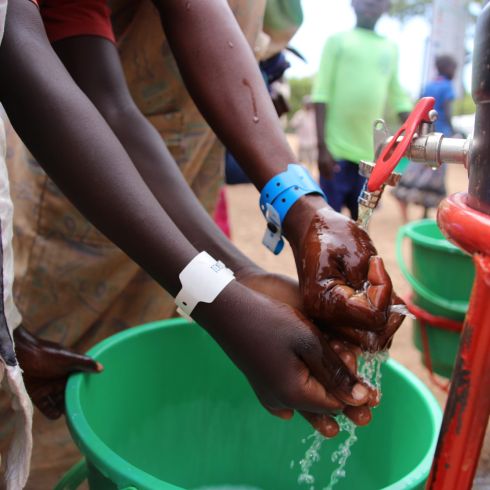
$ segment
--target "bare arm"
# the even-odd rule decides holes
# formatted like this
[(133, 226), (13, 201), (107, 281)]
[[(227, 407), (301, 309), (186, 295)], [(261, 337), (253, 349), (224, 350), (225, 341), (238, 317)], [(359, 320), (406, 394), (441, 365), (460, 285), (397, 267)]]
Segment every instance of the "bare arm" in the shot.
[[(103, 232), (146, 270), (174, 296), (180, 288), (179, 272), (197, 253), (164, 211), (144, 182), (117, 138), (93, 105), (74, 83), (53, 51), (46, 37), (38, 11), (32, 3), (24, 0), (10, 0), (4, 41), (0, 47), (0, 98), (16, 130), (47, 172), (79, 209)], [(369, 400), (370, 393), (346, 367), (314, 326), (288, 306), (254, 293), (233, 280), (212, 304), (198, 304), (194, 316), (220, 344), (247, 377), (263, 403), (277, 413), (296, 409), (310, 413), (314, 417), (308, 419), (313, 424), (322, 424), (318, 429), (329, 435), (335, 422), (325, 415), (347, 403), (361, 406)]]
[(314, 103), (315, 114), (316, 128), (317, 139), (318, 149), (322, 148), (326, 146), (325, 128), (326, 124), (325, 125), (327, 110), (327, 105), (323, 103)]
[(324, 178), (329, 179), (333, 178), (333, 173), (336, 166), (336, 161), (329, 151), (325, 133), (326, 125), (326, 120), (328, 108), (327, 104), (323, 103), (314, 103), (315, 110), (316, 128), (317, 132), (318, 160), (318, 168), (320, 173)]
[(190, 93), (201, 111), (220, 138), (241, 164), (258, 189), (262, 188), (269, 179), (286, 168), (287, 164), (295, 161), (295, 156), (289, 147), (279, 124), (276, 113), (250, 48), (225, 0), (193, 1), (171, 0), (154, 0), (161, 14), (162, 24), (182, 75)]
[[(205, 2), (192, 0), (153, 0), (160, 12), (162, 24), (186, 85), (197, 105), (218, 136), (232, 152), (259, 190), (274, 176), (286, 169), (288, 164), (295, 161), (295, 157), (287, 144), (252, 54), (225, 0), (209, 0)], [(322, 247), (322, 253), (313, 261), (320, 267), (321, 258), (343, 255), (342, 242), (351, 241), (361, 250), (362, 260), (353, 254), (347, 259), (337, 277), (341, 277), (338, 288), (324, 293), (330, 297), (325, 303), (341, 305), (348, 314), (366, 319), (365, 324), (381, 330), (388, 322), (387, 302), (377, 305), (371, 304), (365, 294), (362, 302), (369, 306), (360, 313), (353, 301), (349, 306), (343, 291), (346, 284), (350, 294), (368, 279), (368, 261), (375, 252), (374, 247), (360, 248), (360, 237), (358, 231), (346, 222), (339, 222), (336, 215), (319, 195), (307, 195), (296, 201), (289, 211), (284, 222), (284, 231), (293, 249), (301, 287), (308, 283), (316, 283), (317, 278), (303, 268), (305, 250), (311, 249), (311, 243), (307, 243), (308, 231), (318, 217), (321, 225), (316, 238), (325, 242), (334, 238), (328, 230), (331, 224), (336, 227), (341, 240)], [(334, 313), (323, 316), (326, 328), (340, 318)], [(383, 297), (390, 298), (392, 289), (391, 281), (382, 286), (386, 293)]]
[(10, 3), (4, 40), (0, 48), (0, 97), (9, 116), (18, 133), (49, 174), (81, 211), (112, 240), (118, 244), (172, 294), (176, 294), (179, 288), (178, 273), (197, 252), (170, 220), (142, 180), (125, 151), (104, 120), (85, 96), (75, 85), (49, 45), (36, 7), (29, 2), (19, 0)]
[(257, 266), (244, 255), (224, 236), (202, 206), (186, 182), (160, 135), (141, 113), (133, 101), (126, 84), (116, 47), (110, 42), (101, 38), (89, 36), (64, 39), (55, 43), (54, 48), (65, 66), (78, 85), (100, 112), (124, 147), (138, 171), (162, 207), (190, 242), (199, 249), (205, 248), (210, 254), (220, 259), (237, 272), (247, 269), (259, 270)]

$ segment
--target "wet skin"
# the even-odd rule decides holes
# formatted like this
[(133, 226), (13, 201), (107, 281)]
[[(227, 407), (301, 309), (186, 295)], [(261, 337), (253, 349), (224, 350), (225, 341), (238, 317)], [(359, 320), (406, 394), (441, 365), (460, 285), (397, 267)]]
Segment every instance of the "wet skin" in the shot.
[(388, 347), (394, 334), (403, 320), (403, 316), (388, 312), (390, 305), (402, 303), (393, 291), (392, 282), (369, 236), (351, 220), (342, 215), (335, 213), (328, 207), (324, 207), (313, 215), (308, 229), (300, 246), (294, 250), (299, 266), (300, 287), (306, 315), (325, 331), (369, 351), (381, 350)]
[[(182, 224), (173, 220), (145, 182), (141, 170), (134, 165), (135, 151), (126, 151), (122, 144), (122, 129), (112, 127), (110, 118), (101, 114), (103, 102), (85, 86), (85, 94), (67, 73), (47, 41), (38, 11), (30, 2), (10, 0), (5, 38), (0, 48), (0, 98), (15, 128), (47, 172), (65, 193), (90, 220), (174, 296), (180, 288), (178, 274), (198, 252), (195, 246), (203, 243), (194, 236), (191, 240)], [(196, 308), (194, 317), (217, 341), (246, 376), (262, 402), (275, 413), (285, 415), (297, 410), (317, 425), (347, 405), (367, 407), (373, 395), (348, 368), (338, 354), (315, 325), (289, 305), (256, 292), (234, 280), (212, 304), (201, 304)], [(242, 38), (231, 14), (220, 2), (196, 2), (192, 7), (192, 15), (181, 10), (182, 1), (161, 1), (162, 19), (190, 89), (219, 135), (243, 161), (253, 162), (250, 174), (259, 189), (274, 175), (283, 170), (286, 162), (293, 161), (249, 48)], [(55, 346), (41, 345), (27, 339), (17, 347), (20, 361), (22, 348), (28, 353), (21, 363), (31, 379), (27, 385), (34, 391), (45, 374), (52, 377), (54, 390), (72, 368)], [(288, 215), (297, 235), (302, 241), (311, 221), (310, 211), (316, 212), (316, 200), (303, 200), (308, 214), (301, 213), (302, 206), (295, 205)], [(234, 76), (241, 80), (245, 77), (253, 88), (260, 114), (260, 122), (256, 125), (249, 116), (249, 106), (235, 89)], [(224, 69), (211, 71), (218, 85), (209, 79), (210, 73), (202, 74), (192, 50), (200, 45), (207, 61)], [(234, 43), (234, 62), (240, 69), (231, 71), (218, 46), (225, 46), (231, 38)], [(48, 354), (62, 363), (59, 371), (44, 373)], [(181, 27), (184, 22), (193, 33), (194, 39)], [(226, 32), (218, 32), (214, 26), (226, 26)], [(347, 233), (346, 241), (352, 230), (345, 228), (339, 232)], [(213, 25), (203, 19), (217, 19)], [(216, 93), (217, 85), (224, 89)], [(28, 357), (34, 359), (31, 368)], [(23, 56), (17, 56), (22, 47)]]

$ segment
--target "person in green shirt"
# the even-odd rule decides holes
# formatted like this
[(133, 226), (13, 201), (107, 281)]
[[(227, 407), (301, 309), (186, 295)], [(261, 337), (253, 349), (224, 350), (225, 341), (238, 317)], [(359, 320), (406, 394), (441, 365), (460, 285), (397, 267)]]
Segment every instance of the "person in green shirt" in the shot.
[(352, 30), (337, 34), (327, 39), (323, 52), (320, 67), (313, 86), (312, 99), (315, 104), (318, 144), (318, 162), (321, 186), (327, 197), (330, 205), (339, 212), (344, 205), (349, 209), (352, 219), (357, 220), (357, 200), (365, 180), (358, 172), (359, 160), (372, 160), (374, 155), (372, 125), (375, 120), (383, 116), (386, 106), (391, 106), (404, 120), (411, 109), (411, 101), (401, 87), (398, 78), (398, 51), (395, 44), (374, 32), (375, 25), (381, 16), (389, 10), (391, 1), (387, 0), (351, 0), (357, 20), (356, 27)]

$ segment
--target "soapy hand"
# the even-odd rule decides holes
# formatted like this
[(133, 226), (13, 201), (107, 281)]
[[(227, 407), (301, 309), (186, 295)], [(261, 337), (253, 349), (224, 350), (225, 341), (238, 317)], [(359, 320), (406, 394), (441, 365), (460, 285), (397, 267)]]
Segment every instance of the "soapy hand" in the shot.
[(14, 331), (14, 336), (16, 353), (20, 366), (24, 372), (23, 376), (26, 388), (33, 402), (44, 415), (51, 419), (59, 418), (64, 412), (64, 394), (67, 380), (69, 375), (77, 371), (97, 373), (103, 370), (102, 365), (89, 357), (78, 354), (56, 343), (43, 340), (33, 336), (21, 326)]
[(301, 235), (294, 235), (297, 239), (292, 241), (303, 300), (303, 310), (317, 325), (340, 338), (344, 339), (370, 351), (383, 349), (388, 346), (393, 335), (403, 320), (403, 316), (389, 312), (389, 306), (400, 301), (394, 293), (391, 280), (369, 236), (351, 220), (328, 207), (324, 206), (308, 213), (303, 212), (302, 218), (307, 220), (308, 224)]
[[(379, 404), (379, 393), (372, 389), (371, 395), (366, 404), (359, 406), (345, 405), (342, 411), (344, 415), (351, 419), (357, 426), (364, 426), (370, 423), (372, 416), (371, 409)], [(358, 358), (361, 353), (360, 349), (348, 343), (334, 340), (329, 341), (330, 347), (334, 350), (348, 368), (352, 375), (357, 376)], [(337, 434), (339, 430), (338, 423), (332, 424), (332, 418), (302, 411), (301, 413), (305, 419), (309, 421), (312, 426), (324, 435), (326, 435), (322, 427), (326, 422), (329, 429), (327, 437), (331, 437)]]
[[(201, 308), (196, 318), (217, 341), (246, 376), (262, 404), (273, 414), (286, 419), (293, 416), (294, 411), (298, 411), (318, 430), (327, 437), (332, 437), (340, 430), (333, 416), (349, 406), (360, 408), (352, 415), (362, 422), (369, 419), (366, 414), (372, 401), (377, 399), (377, 392), (361, 381), (329, 344), (327, 337), (298, 311), (285, 304), (253, 291), (237, 282), (223, 291), (219, 301), (209, 308)], [(207, 311), (224, 306), (223, 310), (208, 316)], [(215, 318), (221, 318), (219, 324)]]
[[(302, 308), (302, 300), (297, 280), (278, 274), (269, 273), (259, 268), (243, 271), (237, 275), (237, 279), (243, 284), (258, 292), (285, 303), (299, 310)], [(367, 341), (379, 343), (379, 336), (366, 331), (355, 331), (356, 336), (352, 336), (353, 344), (332, 340), (328, 343), (353, 375), (357, 375), (358, 357), (362, 350), (354, 345), (366, 345)], [(355, 424), (360, 426), (368, 424), (371, 419), (371, 408), (377, 404), (377, 394), (374, 393), (366, 405), (358, 406), (345, 406), (343, 411)], [(301, 413), (310, 423), (314, 427), (322, 433), (331, 437), (338, 432), (338, 426), (331, 416), (315, 414), (303, 411)], [(267, 407), (271, 413), (287, 419), (293, 416), (293, 410), (283, 410), (275, 411)], [(371, 335), (375, 338), (368, 337), (364, 340), (364, 336)], [(329, 338), (324, 334), (327, 340)]]

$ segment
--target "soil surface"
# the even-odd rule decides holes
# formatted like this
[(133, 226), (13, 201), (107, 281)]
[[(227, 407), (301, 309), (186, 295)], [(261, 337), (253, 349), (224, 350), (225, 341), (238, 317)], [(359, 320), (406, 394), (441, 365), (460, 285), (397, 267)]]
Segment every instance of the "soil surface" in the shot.
[[(264, 230), (264, 221), (258, 206), (259, 193), (252, 185), (227, 186), (227, 194), (233, 241), (241, 250), (269, 271), (278, 272), (295, 277), (296, 273), (292, 253), (288, 246), (279, 256), (275, 256), (260, 244)], [(372, 219), (370, 227), (370, 234), (392, 277), (396, 292), (403, 297), (410, 292), (410, 287), (404, 279), (395, 259), (395, 238), (398, 229), (402, 224), (397, 202), (389, 192), (385, 192), (381, 205)], [(416, 374), (432, 391), (443, 407), (446, 400), (446, 393), (432, 382), (431, 378), (421, 362), (419, 351), (412, 344), (412, 320), (406, 320), (397, 334), (391, 350), (391, 356)], [(481, 457), (478, 474), (474, 485), (474, 489), (490, 489), (490, 431), (488, 431)], [(447, 173), (448, 193), (466, 191), (468, 180), (465, 169), (458, 166), (451, 166)], [(409, 210), (411, 219), (421, 219), (423, 208), (413, 207)], [(445, 382), (444, 378), (437, 378), (441, 382)], [(435, 217), (435, 212), (432, 212), (430, 217)], [(291, 142), (294, 148), (294, 138)], [(407, 248), (407, 258), (410, 252)]]

